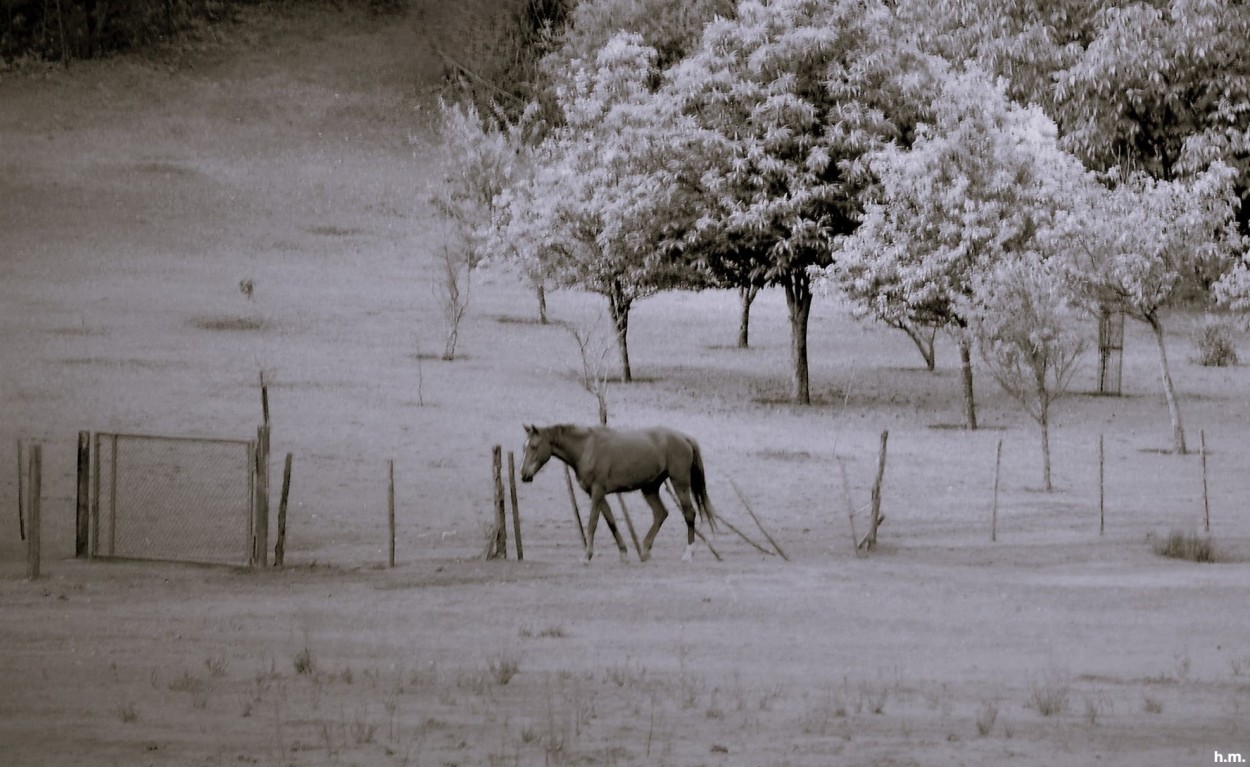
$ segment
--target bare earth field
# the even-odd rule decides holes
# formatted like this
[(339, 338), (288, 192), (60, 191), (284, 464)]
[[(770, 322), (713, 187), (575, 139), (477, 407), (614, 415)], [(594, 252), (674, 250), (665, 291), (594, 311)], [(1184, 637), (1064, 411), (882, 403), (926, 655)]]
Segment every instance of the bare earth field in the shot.
[[(788, 328), (781, 296), (765, 292), (753, 312), (753, 349), (735, 349), (737, 298), (729, 292), (661, 295), (638, 304), (630, 329), (636, 383), (609, 389), (613, 425), (671, 424), (699, 438), (719, 514), (754, 530), (729, 481), (736, 482), (792, 560), (764, 556), (724, 530), (688, 565), (680, 561), (685, 535), (677, 516), (661, 531), (651, 563), (620, 563), (602, 525), (595, 561), (583, 567), (560, 470), (551, 466), (520, 490), (526, 561), (481, 562), (491, 507), (490, 446), (521, 451), (522, 424), (594, 420), (595, 400), (577, 385), (578, 349), (565, 328), (537, 325), (532, 296), (506, 274), (477, 274), (457, 360), (444, 362), (433, 256), (444, 237), (426, 202), (431, 170), (424, 88), (438, 72), (429, 39), (455, 28), (419, 9), (403, 20), (373, 21), (351, 10), (251, 18), (225, 42), (35, 74), (0, 75), (0, 665), (0, 765), (537, 765), (1207, 765), (1230, 753), (1250, 758), (1250, 377), (1246, 367), (1204, 368), (1192, 361), (1195, 315), (1169, 316), (1170, 351), (1191, 446), (1205, 431), (1212, 532), (1222, 563), (1195, 564), (1156, 557), (1147, 537), (1202, 526), (1201, 458), (1166, 454), (1170, 434), (1149, 332), (1129, 325), (1122, 398), (1094, 397), (1094, 354), (1054, 413), (1055, 493), (1042, 492), (1036, 428), (984, 374), (977, 385), (983, 430), (962, 431), (955, 349), (942, 344), (933, 374), (901, 333), (856, 321), (836, 297), (818, 300), (811, 327), (814, 406), (787, 406)], [(260, 419), (259, 369), (272, 381), (273, 455), (295, 454), (286, 569), (269, 571), (73, 559), (74, 445), (78, 430), (252, 438)], [(16, 515), (17, 439), (44, 444), (44, 578), (27, 582)], [(881, 430), (890, 430), (881, 546), (869, 556), (855, 556), (837, 458), (846, 462), (854, 506), (867, 503)], [(550, 297), (555, 319), (584, 321), (602, 311), (599, 297), (562, 291)], [(399, 566), (386, 569), (386, 464), (396, 465)], [(997, 543), (988, 540), (994, 449), (1004, 441)], [(1106, 534), (1098, 535), (1098, 435), (1106, 442)]]

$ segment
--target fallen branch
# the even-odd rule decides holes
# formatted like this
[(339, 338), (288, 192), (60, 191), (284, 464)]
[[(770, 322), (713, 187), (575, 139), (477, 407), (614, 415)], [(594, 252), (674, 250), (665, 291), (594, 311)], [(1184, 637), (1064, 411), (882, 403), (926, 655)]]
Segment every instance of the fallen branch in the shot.
[(712, 545), (702, 532), (696, 528), (695, 533), (698, 537), (701, 540), (705, 543), (717, 561), (723, 561), (721, 556)]
[(744, 507), (752, 518), (759, 529), (769, 543), (775, 548), (777, 553), (787, 562), (789, 558), (773, 537), (768, 532), (735, 482), (731, 479), (730, 484)]
[[(775, 556), (776, 552), (766, 548), (761, 545), (747, 536), (738, 528), (718, 513), (717, 518), (717, 522), (722, 523), (741, 538), (747, 543), (759, 551), (770, 556)], [(680, 508), (680, 503), (668, 482), (665, 482), (665, 488), (676, 505)]]

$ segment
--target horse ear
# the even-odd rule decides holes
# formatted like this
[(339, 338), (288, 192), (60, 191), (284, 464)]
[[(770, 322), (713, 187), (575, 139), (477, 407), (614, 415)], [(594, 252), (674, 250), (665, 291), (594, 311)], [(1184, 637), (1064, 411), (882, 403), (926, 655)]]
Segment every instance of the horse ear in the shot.
[(536, 431), (536, 427), (530, 424), (524, 424), (524, 428), (527, 434), (534, 434)]

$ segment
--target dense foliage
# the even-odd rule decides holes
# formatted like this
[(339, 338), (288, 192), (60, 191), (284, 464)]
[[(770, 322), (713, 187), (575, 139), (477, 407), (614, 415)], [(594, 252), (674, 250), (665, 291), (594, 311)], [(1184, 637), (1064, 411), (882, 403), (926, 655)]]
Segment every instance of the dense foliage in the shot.
[[(868, 316), (908, 332), (933, 366), (933, 332), (949, 330), (960, 340), (969, 427), (976, 428), (971, 376), (974, 345), (1000, 384), (1048, 372), (1057, 384), (1071, 368), (1082, 312), (1122, 311), (1150, 324), (1159, 340), (1162, 373), (1178, 452), (1186, 449), (1164, 349), (1160, 312), (1177, 299), (1180, 284), (1198, 285), (1234, 307), (1250, 304), (1250, 268), (1245, 258), (1250, 182), (1250, 65), (1241, 48), (1250, 36), (1250, 9), (1232, 0), (1006, 2), (807, 0), (705, 0), (681, 5), (657, 0), (581, 0), (545, 44), (527, 115), (543, 124), (512, 147), (530, 169), (502, 187), (492, 215), (477, 223), (534, 278), (604, 293), (618, 324), (624, 366), (628, 307), (637, 299), (666, 287), (736, 287), (743, 298), (742, 346), (751, 298), (765, 285), (783, 288), (791, 317), (794, 401), (811, 401), (805, 349), (813, 286), (836, 285)], [(1015, 387), (1039, 422), (1056, 388)], [(1028, 316), (1047, 333), (1022, 333), (1007, 320)]]

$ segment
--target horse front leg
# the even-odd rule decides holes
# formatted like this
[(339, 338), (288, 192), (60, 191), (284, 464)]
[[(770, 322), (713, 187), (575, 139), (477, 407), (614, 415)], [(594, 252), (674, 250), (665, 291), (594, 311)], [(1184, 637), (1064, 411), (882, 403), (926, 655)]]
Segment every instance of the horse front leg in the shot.
[(602, 512), (605, 521), (618, 546), (621, 562), (628, 562), (628, 549), (624, 541), (605, 496), (603, 501)]
[(644, 498), (653, 511), (653, 524), (644, 538), (642, 551), (640, 555), (642, 561), (649, 560), (654, 540), (658, 532), (668, 515), (668, 511), (663, 504), (659, 494), (658, 487), (647, 489), (643, 491)]
[(583, 562), (587, 563), (593, 558), (593, 540), (599, 517), (602, 514), (618, 546), (622, 562), (628, 561), (628, 550), (621, 536), (607, 501), (605, 493), (600, 488), (593, 488), (591, 492), (591, 508), (587, 531), (586, 550), (583, 557)]
[(587, 524), (585, 544), (585, 548), (582, 559), (582, 563), (589, 563), (593, 556), (593, 546), (594, 538), (600, 514), (601, 506), (604, 502), (604, 494), (596, 489), (591, 492), (591, 499), (589, 517)]

